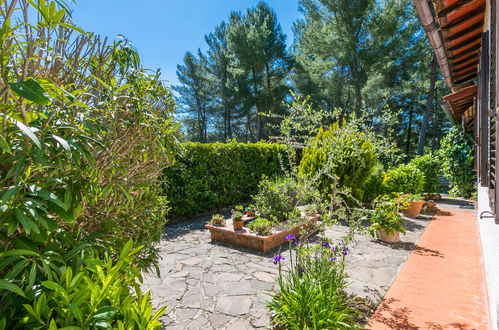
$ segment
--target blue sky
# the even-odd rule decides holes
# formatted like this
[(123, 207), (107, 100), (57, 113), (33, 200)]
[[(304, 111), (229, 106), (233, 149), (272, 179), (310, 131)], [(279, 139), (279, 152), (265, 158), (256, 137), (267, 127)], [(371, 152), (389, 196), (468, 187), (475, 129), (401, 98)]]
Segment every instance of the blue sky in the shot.
[[(175, 71), (177, 64), (181, 64), (184, 55), (187, 50), (195, 51), (199, 48), (205, 49), (204, 35), (213, 31), (216, 25), (227, 18), (231, 11), (243, 11), (258, 4), (258, 0), (111, 0), (79, 0), (74, 6), (73, 19), (74, 23), (85, 30), (114, 38), (119, 34), (123, 34), (134, 43), (140, 54), (144, 66), (153, 69), (160, 68), (164, 79), (173, 84), (178, 84)], [(288, 36), (288, 46), (293, 38), (291, 29), (294, 20), (299, 16), (297, 0), (268, 0), (266, 1), (275, 11), (283, 30)]]

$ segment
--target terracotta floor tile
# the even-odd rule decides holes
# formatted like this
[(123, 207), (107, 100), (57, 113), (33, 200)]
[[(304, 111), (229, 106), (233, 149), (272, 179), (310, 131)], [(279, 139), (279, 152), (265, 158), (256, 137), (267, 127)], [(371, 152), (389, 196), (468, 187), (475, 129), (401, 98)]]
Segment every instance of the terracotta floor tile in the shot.
[(386, 329), (433, 329), (437, 330), (450, 329), (470, 330), (475, 329), (490, 329), (485, 287), (485, 282), (480, 245), (475, 212), (468, 210), (441, 210), (429, 225), (394, 282), (368, 324), (368, 328), (377, 330)]

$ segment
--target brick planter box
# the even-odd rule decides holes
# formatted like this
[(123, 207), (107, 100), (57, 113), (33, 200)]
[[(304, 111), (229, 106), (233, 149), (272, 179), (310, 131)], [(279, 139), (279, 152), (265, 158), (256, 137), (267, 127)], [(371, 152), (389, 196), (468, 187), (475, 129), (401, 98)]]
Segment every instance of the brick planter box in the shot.
[(286, 230), (274, 232), (270, 235), (264, 236), (259, 235), (245, 227), (242, 230), (234, 231), (231, 219), (226, 220), (226, 226), (220, 227), (207, 224), (205, 227), (210, 230), (211, 238), (212, 240), (231, 244), (242, 247), (264, 252), (268, 251), (285, 243), (285, 237), (290, 234), (298, 236), (300, 229), (304, 227), (307, 229), (313, 227), (320, 216), (318, 215), (310, 217), (310, 222), (306, 225), (297, 227), (291, 230)]

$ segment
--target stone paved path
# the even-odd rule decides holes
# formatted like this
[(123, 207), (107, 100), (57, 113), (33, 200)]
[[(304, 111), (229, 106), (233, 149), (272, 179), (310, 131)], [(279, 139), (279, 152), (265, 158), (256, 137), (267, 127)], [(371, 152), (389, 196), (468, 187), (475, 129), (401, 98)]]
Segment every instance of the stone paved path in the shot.
[[(268, 297), (265, 293), (272, 290), (278, 267), (271, 262), (275, 251), (265, 254), (231, 246), (211, 242), (209, 232), (204, 229), (205, 217), (197, 220), (169, 226), (166, 230), (166, 236), (160, 245), (162, 259), (160, 263), (161, 277), (145, 273), (143, 289), (151, 291), (154, 306), (168, 305), (168, 311), (161, 321), (170, 329), (241, 329), (264, 328), (268, 325), (268, 316), (263, 303)], [(358, 236), (350, 246), (351, 253), (347, 258), (347, 270), (350, 274), (352, 283), (348, 289), (353, 294), (368, 298), (377, 303), (381, 300), (432, 216), (427, 216), (419, 219), (408, 219), (408, 231), (400, 243), (395, 245), (383, 244), (363, 235)], [(325, 230), (325, 236), (338, 239), (346, 233), (348, 228), (343, 225)]]

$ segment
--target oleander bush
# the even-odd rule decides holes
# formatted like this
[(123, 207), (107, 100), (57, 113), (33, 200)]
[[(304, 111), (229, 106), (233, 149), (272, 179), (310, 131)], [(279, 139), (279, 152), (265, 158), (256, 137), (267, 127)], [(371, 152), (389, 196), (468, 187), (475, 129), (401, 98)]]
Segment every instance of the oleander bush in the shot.
[(474, 154), (473, 149), (473, 136), (469, 133), (465, 133), (459, 125), (455, 125), (450, 130), (446, 136), (442, 139), (439, 154), (442, 161), (443, 174), (449, 179), (451, 189), (449, 192), (450, 195), (468, 198), (476, 191), (476, 174), (473, 169)]
[(159, 79), (159, 73), (145, 70), (135, 49), (126, 39), (107, 44), (100, 36), (84, 32), (72, 24), (63, 1), (7, 1), (2, 2), (1, 18), (0, 87), (2, 98), (0, 113), (0, 253), (0, 329), (77, 327), (90, 328), (117, 328), (142, 329), (159, 328), (157, 319), (163, 310), (153, 316), (148, 296), (137, 290), (141, 270), (152, 268), (157, 264), (156, 244), (166, 222), (167, 200), (162, 194), (161, 179), (163, 169), (171, 163), (175, 146), (173, 134), (176, 126), (172, 123), (173, 99), (171, 93)]
[(424, 185), (423, 192), (428, 193), (438, 193), (440, 189), (440, 184), (438, 176), (442, 173), (442, 159), (432, 154), (428, 154), (416, 157), (409, 162), (424, 173)]
[(387, 193), (404, 193), (413, 194), (422, 193), (424, 190), (425, 178), (424, 173), (420, 170), (413, 164), (404, 164), (388, 171), (384, 175), (383, 180), (383, 184), (385, 188)]
[(258, 190), (258, 185), (263, 175), (273, 178), (282, 174), (285, 167), (289, 165), (288, 149), (285, 145), (274, 143), (240, 143), (236, 142), (203, 144), (190, 142), (182, 143), (183, 153), (177, 157), (177, 161), (173, 166), (166, 168), (164, 172), (165, 190), (172, 209), (172, 214), (183, 215), (191, 215), (205, 211), (240, 203), (249, 200)]
[[(313, 178), (317, 183), (317, 188), (325, 195), (331, 194), (335, 185), (342, 188), (349, 188), (354, 198), (362, 199), (364, 183), (372, 173), (376, 163), (376, 157), (373, 145), (366, 135), (357, 129), (354, 125), (350, 125), (345, 122), (341, 125), (337, 122), (326, 129), (320, 128), (317, 135), (306, 147), (303, 152), (300, 164), (299, 171), (302, 176), (309, 178)], [(313, 177), (318, 175), (318, 179)]]

